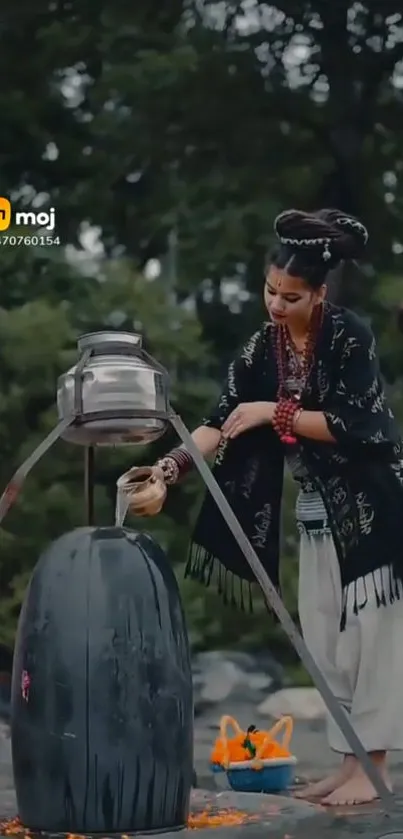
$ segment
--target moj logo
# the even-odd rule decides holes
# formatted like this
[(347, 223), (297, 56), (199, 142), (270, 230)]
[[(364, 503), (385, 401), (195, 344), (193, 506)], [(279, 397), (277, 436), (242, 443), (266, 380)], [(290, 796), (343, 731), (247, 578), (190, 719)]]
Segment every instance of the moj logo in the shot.
[(19, 211), (13, 212), (11, 204), (8, 198), (0, 197), (0, 231), (5, 231), (12, 225), (24, 227), (32, 226), (32, 227), (45, 229), (49, 231), (54, 231), (55, 227), (55, 209), (52, 207), (45, 211)]

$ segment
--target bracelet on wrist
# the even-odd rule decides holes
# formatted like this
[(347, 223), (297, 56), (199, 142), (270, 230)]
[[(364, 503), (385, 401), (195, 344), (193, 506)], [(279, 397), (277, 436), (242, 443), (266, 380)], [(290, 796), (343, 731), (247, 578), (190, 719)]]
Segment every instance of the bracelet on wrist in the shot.
[(188, 472), (193, 468), (193, 459), (186, 449), (182, 448), (175, 448), (163, 458), (156, 462), (156, 465), (163, 471), (165, 483), (168, 485), (176, 484)]
[(174, 484), (178, 481), (179, 475), (179, 468), (176, 462), (173, 458), (169, 456), (165, 456), (156, 462), (156, 467), (160, 468), (163, 473), (165, 484), (170, 485)]
[(294, 431), (295, 416), (300, 414), (301, 410), (299, 403), (292, 399), (280, 398), (276, 405), (273, 418), (273, 427), (282, 442), (289, 445), (294, 444), (297, 442)]

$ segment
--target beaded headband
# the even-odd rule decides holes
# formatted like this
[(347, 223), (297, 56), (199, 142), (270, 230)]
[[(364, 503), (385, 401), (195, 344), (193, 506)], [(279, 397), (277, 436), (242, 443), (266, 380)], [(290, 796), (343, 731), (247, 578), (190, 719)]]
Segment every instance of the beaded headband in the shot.
[[(296, 247), (316, 247), (320, 245), (324, 246), (322, 257), (324, 261), (328, 261), (331, 257), (330, 245), (332, 241), (332, 239), (328, 237), (310, 238), (311, 239), (304, 238), (296, 239), (279, 236), (279, 241), (284, 245), (290, 245)], [(340, 226), (346, 226), (354, 229), (361, 234), (365, 245), (368, 240), (368, 232), (364, 225), (357, 220), (350, 217), (343, 217), (334, 221), (334, 223)], [(277, 224), (278, 218), (275, 223), (275, 231)], [(283, 218), (287, 213), (282, 214)]]

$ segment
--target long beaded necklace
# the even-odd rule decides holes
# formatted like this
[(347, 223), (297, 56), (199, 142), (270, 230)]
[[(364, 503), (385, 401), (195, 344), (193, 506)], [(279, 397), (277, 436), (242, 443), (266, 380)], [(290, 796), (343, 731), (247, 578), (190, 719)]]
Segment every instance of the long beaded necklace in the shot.
[(287, 343), (287, 357), (286, 361), (287, 369), (287, 373), (286, 384), (288, 392), (292, 395), (294, 393), (299, 392), (300, 382), (303, 375), (302, 366), (302, 362), (305, 346), (301, 349), (297, 348), (293, 341), (292, 337), (289, 335), (289, 340)]
[[(275, 350), (277, 364), (279, 384), (277, 398), (278, 399), (273, 420), (273, 427), (283, 443), (292, 444), (297, 442), (293, 429), (296, 415), (301, 409), (300, 405), (302, 393), (307, 383), (314, 360), (314, 352), (317, 339), (323, 320), (323, 304), (314, 307), (304, 348), (300, 354), (292, 341), (288, 328), (284, 325), (276, 325)], [(299, 363), (298, 387), (295, 393), (290, 394), (287, 384), (289, 368), (289, 358), (291, 352)]]

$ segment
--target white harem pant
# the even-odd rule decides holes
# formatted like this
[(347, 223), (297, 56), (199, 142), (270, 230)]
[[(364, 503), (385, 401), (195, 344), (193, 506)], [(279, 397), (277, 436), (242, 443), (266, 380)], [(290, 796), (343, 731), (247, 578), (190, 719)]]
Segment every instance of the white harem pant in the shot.
[[(306, 644), (329, 684), (331, 689), (349, 715), (351, 723), (367, 751), (388, 750), (403, 750), (403, 593), (400, 584), (401, 598), (390, 605), (387, 591), (387, 606), (377, 608), (373, 576), (369, 574), (365, 579), (368, 601), (356, 616), (353, 611), (354, 585), (350, 586), (348, 594), (346, 628), (340, 632), (342, 597), (339, 564), (333, 540), (329, 534), (323, 536), (302, 534), (300, 548), (299, 591), (299, 612), (302, 631)], [(351, 750), (333, 719), (328, 719), (328, 736), (330, 747), (337, 752), (348, 754)], [(365, 591), (363, 578), (357, 582), (358, 603), (363, 603)], [(381, 571), (374, 573), (379, 592), (381, 588)], [(387, 579), (388, 570), (382, 576)]]

